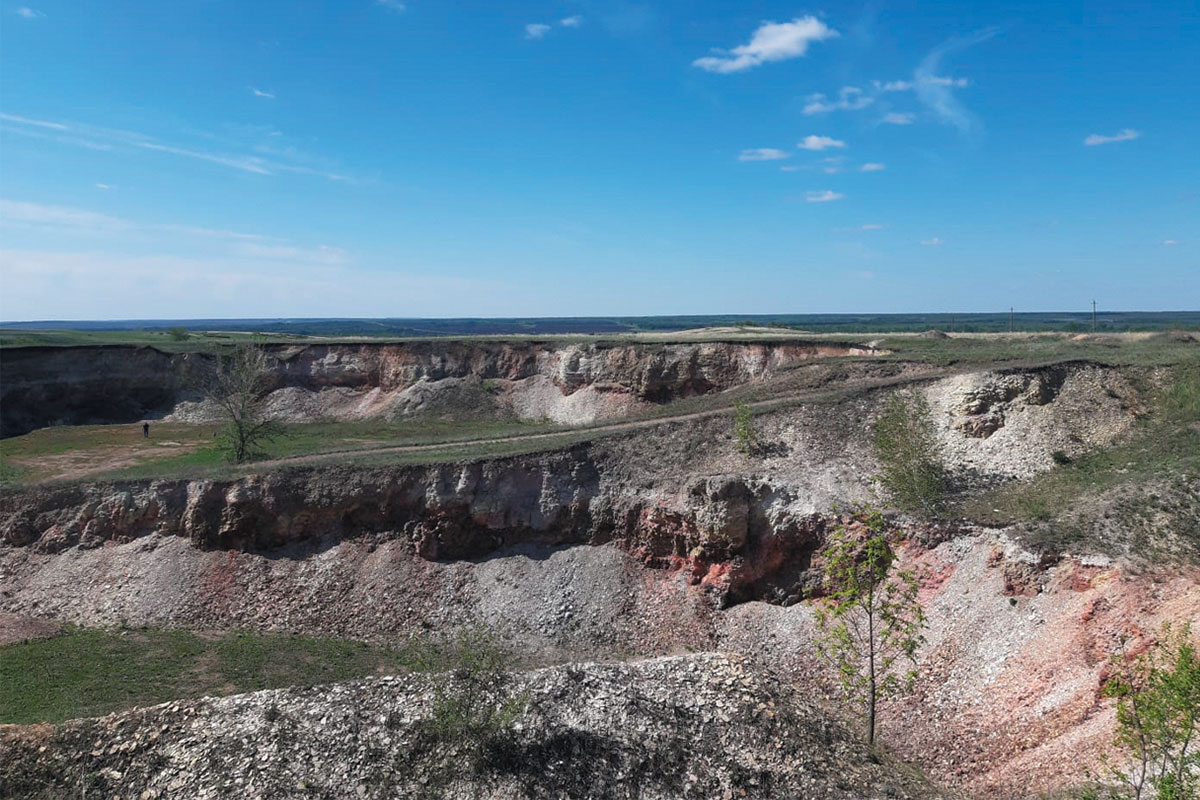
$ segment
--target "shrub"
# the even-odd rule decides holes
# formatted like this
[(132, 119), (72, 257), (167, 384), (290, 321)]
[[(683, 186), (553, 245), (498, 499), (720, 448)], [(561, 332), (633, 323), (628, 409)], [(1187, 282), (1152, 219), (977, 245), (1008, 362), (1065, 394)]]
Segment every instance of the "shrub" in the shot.
[(735, 448), (744, 455), (748, 455), (757, 450), (759, 442), (752, 411), (746, 403), (740, 401), (735, 405), (733, 430), (735, 441)]
[(873, 445), (881, 470), (878, 480), (899, 507), (907, 511), (924, 515), (935, 515), (943, 504), (946, 485), (945, 473), (934, 434), (932, 415), (925, 397), (917, 391), (892, 393), (886, 400), (874, 427)]

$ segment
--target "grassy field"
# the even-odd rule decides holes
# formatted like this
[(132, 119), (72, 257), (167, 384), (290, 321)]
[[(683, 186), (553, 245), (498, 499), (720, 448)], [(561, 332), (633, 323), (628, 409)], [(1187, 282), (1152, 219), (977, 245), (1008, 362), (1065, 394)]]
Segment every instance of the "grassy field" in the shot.
[(98, 716), (124, 709), (179, 699), (348, 680), (420, 667), (428, 644), (391, 648), (324, 638), (239, 632), (208, 636), (181, 630), (144, 629), (134, 630), (77, 629), (49, 638), (0, 647), (0, 723), (58, 722), (72, 718)]

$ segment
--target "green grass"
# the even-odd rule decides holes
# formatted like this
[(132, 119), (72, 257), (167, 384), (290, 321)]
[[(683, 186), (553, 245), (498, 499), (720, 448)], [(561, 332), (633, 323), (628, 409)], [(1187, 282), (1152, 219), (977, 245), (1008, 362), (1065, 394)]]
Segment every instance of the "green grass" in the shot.
[(424, 646), (392, 648), (314, 637), (233, 632), (212, 639), (181, 630), (148, 629), (116, 630), (75, 629), (54, 637), (0, 647), (0, 723), (60, 722), (72, 718), (97, 716), (128, 708), (154, 704), (175, 699), (349, 680), (380, 673), (393, 673), (419, 665)]

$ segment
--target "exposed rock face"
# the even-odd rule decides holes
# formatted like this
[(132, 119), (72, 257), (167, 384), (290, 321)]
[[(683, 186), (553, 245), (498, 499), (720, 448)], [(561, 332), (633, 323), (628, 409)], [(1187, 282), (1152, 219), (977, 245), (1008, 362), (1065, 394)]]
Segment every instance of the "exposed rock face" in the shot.
[(527, 458), (427, 467), (362, 469), (296, 469), (226, 481), (154, 481), (66, 486), (9, 493), (0, 499), (0, 543), (47, 553), (125, 543), (149, 535), (186, 537), (198, 549), (264, 553), (331, 540), (398, 541), (418, 557), (431, 561), (482, 558), (507, 547), (616, 543), (649, 567), (680, 569), (726, 603), (754, 598), (770, 591), (793, 597), (826, 522), (821, 515), (795, 515), (767, 505), (778, 498), (767, 484), (729, 476), (702, 479), (691, 487), (682, 506), (671, 508), (658, 498), (627, 494), (604, 482), (591, 453), (584, 447), (565, 452)]
[[(920, 778), (873, 754), (859, 740), (786, 685), (746, 660), (716, 653), (619, 664), (575, 664), (517, 676), (513, 691), (528, 698), (511, 740), (493, 746), (473, 769), (466, 753), (445, 743), (417, 758), (421, 721), (429, 718), (434, 696), (429, 681), (415, 674), (312, 688), (269, 691), (227, 698), (174, 703), (107, 717), (93, 723), (69, 723), (54, 731), (12, 730), (0, 733), (0, 795), (13, 796), (49, 790), (63, 797), (77, 793), (80, 772), (92, 777), (92, 790), (103, 797), (356, 798), (433, 797), (456, 798), (705, 798), (828, 798), (832, 800), (941, 797)], [(434, 768), (449, 758), (451, 771)]]
[[(783, 366), (819, 356), (875, 353), (864, 345), (810, 344), (791, 342), (660, 344), (562, 344), (558, 343), (448, 340), (387, 344), (267, 345), (273, 371), (270, 404), (279, 417), (300, 421), (322, 418), (355, 418), (404, 415), (427, 410), (487, 410), (534, 418), (549, 416), (560, 421), (584, 421), (626, 412), (639, 406), (719, 390), (766, 377)], [(211, 419), (213, 412), (200, 402), (202, 377), (213, 369), (213, 357), (200, 353), (166, 353), (153, 347), (7, 348), (0, 352), (4, 377), (0, 398), (0, 436), (12, 436), (52, 424), (118, 423), (168, 415), (187, 420)]]

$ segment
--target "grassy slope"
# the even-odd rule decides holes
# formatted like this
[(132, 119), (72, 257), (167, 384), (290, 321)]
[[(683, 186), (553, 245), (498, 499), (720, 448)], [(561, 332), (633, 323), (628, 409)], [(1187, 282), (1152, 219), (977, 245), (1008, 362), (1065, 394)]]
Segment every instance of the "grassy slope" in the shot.
[(294, 635), (273, 635), (238, 632), (206, 638), (184, 630), (149, 629), (126, 631), (78, 629), (50, 638), (0, 647), (0, 723), (58, 722), (71, 718), (103, 715), (114, 711), (178, 699), (347, 680), (417, 667), (421, 662), (422, 647), (390, 648), (351, 642)]
[(1175, 367), (1157, 396), (1154, 409), (1141, 420), (1132, 437), (1113, 447), (1095, 451), (1028, 480), (1009, 484), (964, 501), (957, 510), (964, 516), (990, 526), (1017, 525), (1031, 544), (1043, 550), (1097, 550), (1114, 554), (1129, 552), (1159, 561), (1169, 559), (1200, 561), (1200, 367), (1192, 363)]

